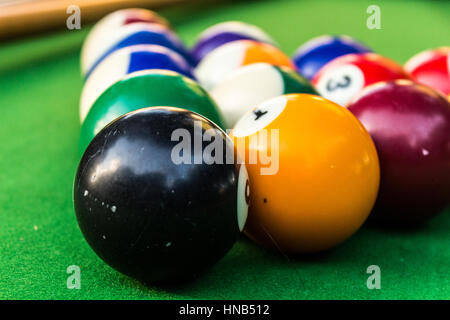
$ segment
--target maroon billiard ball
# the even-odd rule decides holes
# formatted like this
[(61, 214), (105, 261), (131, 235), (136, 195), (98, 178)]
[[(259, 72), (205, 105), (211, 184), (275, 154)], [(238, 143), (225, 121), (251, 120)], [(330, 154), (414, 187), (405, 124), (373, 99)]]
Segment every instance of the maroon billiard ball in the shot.
[(373, 139), (379, 156), (381, 173), (380, 178), (380, 188), (377, 202), (371, 215), (373, 219), (393, 224), (401, 223), (414, 224), (423, 222), (438, 214), (450, 203), (450, 103), (444, 96), (429, 87), (406, 80), (397, 80), (390, 82), (381, 82), (368, 87), (350, 103), (348, 108), (362, 123), (368, 131)]

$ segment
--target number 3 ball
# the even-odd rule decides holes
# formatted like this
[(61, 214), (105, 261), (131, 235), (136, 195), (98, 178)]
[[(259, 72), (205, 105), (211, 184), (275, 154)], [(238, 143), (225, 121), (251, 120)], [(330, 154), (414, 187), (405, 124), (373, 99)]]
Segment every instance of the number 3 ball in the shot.
[(357, 54), (371, 52), (371, 50), (351, 37), (342, 35), (340, 36), (333, 36), (325, 35), (310, 40), (298, 48), (293, 57), (293, 60), (298, 68), (299, 72), (305, 77), (311, 81), (318, 71), (327, 63), (340, 56), (353, 53)]
[[(180, 141), (172, 138), (174, 133), (181, 130), (193, 139), (198, 135), (214, 137), (214, 144), (218, 154), (232, 154), (234, 147), (229, 137), (213, 123), (197, 114), (183, 109), (162, 107), (152, 107), (130, 113), (114, 121), (97, 135), (87, 149), (80, 162), (74, 182), (74, 205), (80, 229), (92, 249), (108, 264), (119, 271), (142, 281), (155, 283), (184, 281), (203, 272), (225, 255), (238, 238), (247, 216), (248, 180), (245, 166), (223, 160), (209, 164), (204, 161), (194, 162), (195, 152), (190, 152), (186, 162), (175, 160), (173, 153)], [(200, 154), (204, 154), (211, 142), (200, 144)], [(195, 148), (188, 142), (187, 147)]]
[(450, 203), (450, 105), (446, 98), (431, 88), (405, 80), (399, 80), (391, 82), (376, 84), (365, 89), (349, 106), (349, 110), (357, 116), (368, 130), (374, 141), (379, 155), (381, 171), (381, 180), (379, 196), (372, 217), (388, 224), (415, 224), (423, 222), (434, 216), (444, 209)]
[(353, 98), (365, 87), (376, 82), (410, 78), (408, 74), (404, 71), (402, 66), (391, 60), (374, 53), (368, 53), (364, 54), (350, 54), (334, 59), (323, 67), (316, 75), (312, 81), (318, 91), (322, 96), (345, 107), (349, 101)]
[[(337, 245), (355, 233), (367, 218), (375, 202), (379, 184), (379, 165), (375, 147), (369, 135), (357, 118), (346, 109), (319, 96), (307, 94), (289, 94), (267, 100), (241, 118), (231, 133), (241, 158), (246, 160), (251, 190), (249, 211), (245, 232), (249, 237), (260, 243), (283, 252), (294, 253), (315, 252), (327, 249)], [(250, 162), (249, 158), (257, 153), (258, 161)], [(269, 154), (271, 161), (266, 159)]]

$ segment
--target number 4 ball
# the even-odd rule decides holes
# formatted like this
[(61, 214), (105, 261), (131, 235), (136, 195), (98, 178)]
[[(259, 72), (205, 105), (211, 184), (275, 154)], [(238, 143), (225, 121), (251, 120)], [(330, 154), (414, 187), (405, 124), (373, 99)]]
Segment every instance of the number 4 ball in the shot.
[(232, 128), (235, 124), (244, 114), (255, 106), (268, 99), (281, 95), (291, 93), (305, 93), (318, 94), (309, 82), (295, 71), (285, 67), (278, 67), (265, 63), (255, 63), (238, 69), (232, 73), (211, 91), (211, 96), (217, 103), (224, 116), (227, 128)]
[[(249, 212), (245, 233), (257, 242), (281, 251), (291, 253), (316, 252), (336, 246), (356, 232), (369, 215), (377, 196), (379, 181), (379, 164), (375, 147), (368, 133), (357, 119), (346, 109), (319, 96), (307, 94), (291, 94), (277, 97), (266, 101), (240, 119), (231, 133), (240, 156), (246, 161), (251, 190)], [(250, 154), (258, 151), (258, 161), (252, 164), (249, 160)], [(265, 156), (270, 155), (271, 162), (261, 160), (261, 154)], [(267, 138), (262, 133), (264, 128)]]

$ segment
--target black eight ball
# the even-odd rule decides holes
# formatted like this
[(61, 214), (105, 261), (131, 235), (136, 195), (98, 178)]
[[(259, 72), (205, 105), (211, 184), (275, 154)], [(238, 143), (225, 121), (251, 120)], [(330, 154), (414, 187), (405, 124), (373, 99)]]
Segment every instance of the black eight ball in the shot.
[[(75, 177), (73, 194), (75, 211), (79, 226), (88, 243), (101, 259), (117, 270), (144, 282), (157, 283), (182, 281), (196, 276), (210, 267), (227, 253), (238, 238), (246, 220), (248, 205), (248, 178), (245, 166), (235, 163), (194, 163), (195, 147), (191, 153), (178, 153), (191, 161), (173, 161), (173, 153), (180, 141), (172, 141), (172, 135), (177, 128), (191, 135), (191, 144), (208, 130), (214, 132), (213, 141), (223, 143), (219, 153), (223, 154), (223, 160), (233, 146), (229, 137), (212, 122), (197, 114), (183, 109), (164, 107), (143, 108), (115, 120), (98, 133), (86, 150), (81, 160)], [(205, 152), (209, 142), (203, 141), (200, 152)]]

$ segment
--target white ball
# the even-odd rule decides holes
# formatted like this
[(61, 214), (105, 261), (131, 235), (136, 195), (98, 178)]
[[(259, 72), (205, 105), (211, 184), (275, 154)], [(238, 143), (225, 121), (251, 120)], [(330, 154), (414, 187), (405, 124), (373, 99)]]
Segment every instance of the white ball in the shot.
[(276, 68), (269, 64), (263, 63), (258, 63), (245, 66), (236, 70), (227, 77), (217, 86), (211, 91), (211, 95), (218, 105), (224, 117), (227, 128), (232, 128), (235, 124), (246, 112), (264, 101), (284, 93), (284, 82), (280, 73)]

